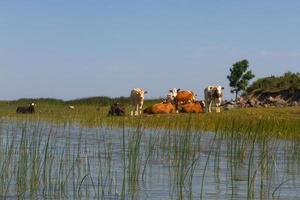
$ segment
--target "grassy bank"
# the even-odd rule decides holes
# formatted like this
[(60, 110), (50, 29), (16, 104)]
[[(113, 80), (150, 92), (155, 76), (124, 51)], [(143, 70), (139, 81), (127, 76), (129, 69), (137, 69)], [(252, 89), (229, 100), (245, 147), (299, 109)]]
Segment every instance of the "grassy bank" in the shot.
[[(180, 114), (158, 115), (151, 116), (145, 115), (138, 117), (132, 117), (128, 116), (124, 117), (111, 117), (107, 116), (109, 106), (85, 105), (77, 105), (74, 110), (70, 109), (66, 104), (55, 104), (42, 103), (38, 104), (36, 108), (37, 112), (33, 115), (27, 114), (15, 114), (16, 104), (2, 102), (0, 106), (0, 117), (19, 119), (25, 119), (47, 121), (55, 123), (65, 123), (74, 122), (82, 124), (84, 126), (97, 127), (101, 126), (120, 127), (124, 124), (128, 127), (136, 127), (139, 123), (145, 128), (154, 128), (181, 129), (185, 129), (189, 120), (189, 128), (193, 130), (216, 131), (220, 131), (224, 132), (228, 131), (243, 134), (255, 132), (260, 132), (259, 136), (287, 138), (300, 138), (299, 129), (300, 131), (300, 107), (272, 108), (256, 108), (238, 109), (216, 113), (192, 114)], [(153, 103), (154, 102), (146, 102), (146, 106)], [(127, 107), (127, 111), (129, 111), (131, 107)]]

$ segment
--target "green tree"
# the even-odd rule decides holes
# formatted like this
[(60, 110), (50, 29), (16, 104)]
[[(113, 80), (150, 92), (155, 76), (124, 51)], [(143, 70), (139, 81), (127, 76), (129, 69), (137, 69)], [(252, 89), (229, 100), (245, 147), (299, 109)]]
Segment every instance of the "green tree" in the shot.
[(230, 75), (226, 76), (230, 83), (229, 84), (229, 85), (232, 89), (231, 88), (231, 93), (235, 93), (236, 99), (240, 91), (245, 91), (249, 83), (249, 79), (250, 80), (255, 77), (251, 70), (246, 71), (249, 67), (249, 63), (248, 61), (244, 59), (233, 64), (232, 67), (231, 69), (230, 67)]

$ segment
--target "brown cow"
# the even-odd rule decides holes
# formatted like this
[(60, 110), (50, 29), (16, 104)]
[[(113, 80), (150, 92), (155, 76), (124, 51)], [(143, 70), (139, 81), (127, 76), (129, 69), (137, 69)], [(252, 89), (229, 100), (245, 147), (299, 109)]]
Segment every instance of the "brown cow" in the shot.
[(182, 104), (191, 103), (189, 102), (194, 102), (196, 99), (197, 93), (196, 95), (193, 91), (187, 90), (182, 90), (174, 88), (175, 89), (169, 90), (169, 94), (167, 96), (167, 100), (172, 102), (174, 103), (176, 108), (176, 112), (178, 113), (178, 106)]
[(168, 102), (160, 102), (162, 103), (158, 103), (146, 108), (143, 112), (147, 114), (165, 114), (172, 113), (174, 111), (174, 107), (172, 103)]
[(186, 113), (204, 113), (205, 111), (205, 105), (203, 101), (197, 101), (193, 102), (186, 104), (182, 106), (181, 112)]

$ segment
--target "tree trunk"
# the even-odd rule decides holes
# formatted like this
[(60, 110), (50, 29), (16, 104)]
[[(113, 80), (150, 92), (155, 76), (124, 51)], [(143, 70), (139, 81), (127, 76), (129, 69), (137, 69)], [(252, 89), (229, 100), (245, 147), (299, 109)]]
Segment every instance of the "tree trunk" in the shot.
[(235, 99), (236, 101), (238, 96), (238, 91), (236, 89), (235, 94), (236, 92)]

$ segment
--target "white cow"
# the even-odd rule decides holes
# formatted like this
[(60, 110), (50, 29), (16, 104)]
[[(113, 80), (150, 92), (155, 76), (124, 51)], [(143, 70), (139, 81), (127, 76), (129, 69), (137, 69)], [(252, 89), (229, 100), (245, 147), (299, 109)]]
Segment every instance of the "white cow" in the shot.
[(140, 115), (142, 113), (142, 109), (144, 101), (144, 94), (147, 94), (147, 91), (143, 90), (145, 89), (139, 88), (133, 88), (135, 89), (131, 90), (130, 98), (131, 102), (134, 107), (134, 111), (131, 111), (131, 115)]
[(205, 103), (206, 111), (211, 112), (211, 106), (212, 102), (215, 102), (216, 108), (216, 112), (220, 112), (220, 108), (223, 96), (224, 96), (223, 91), (224, 87), (218, 86), (207, 86), (209, 87), (205, 88), (204, 93), (205, 99)]

